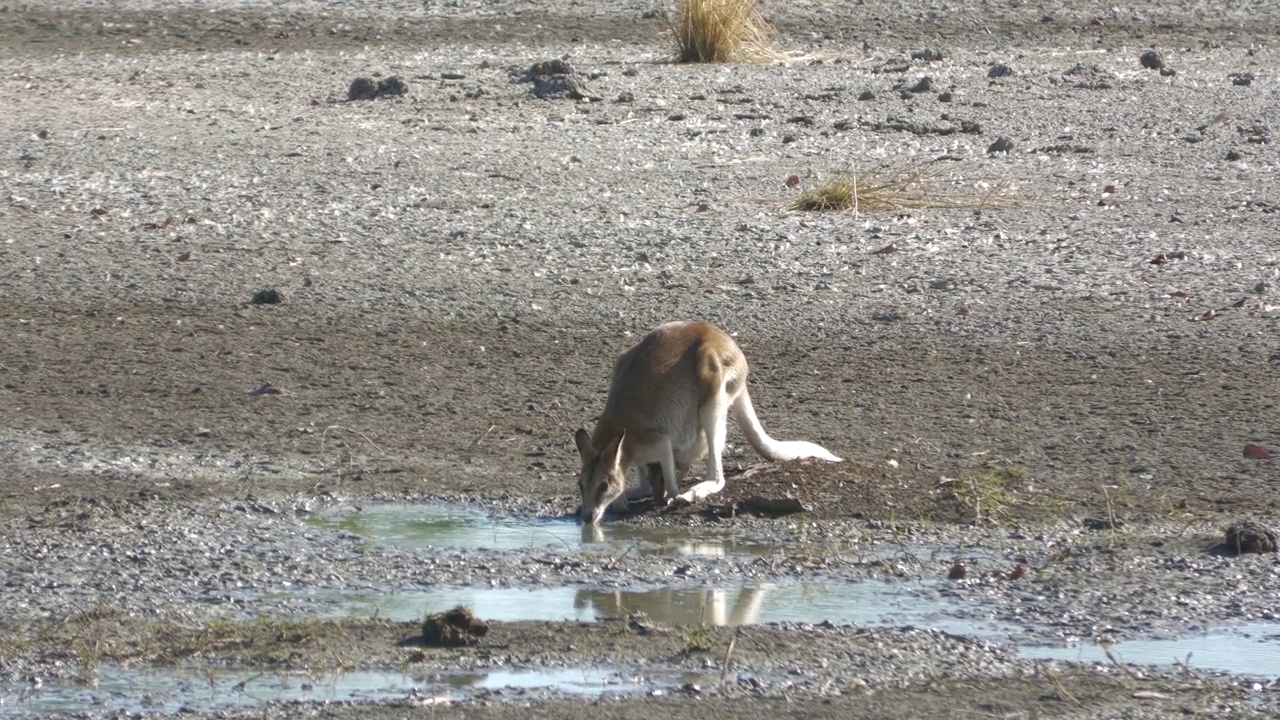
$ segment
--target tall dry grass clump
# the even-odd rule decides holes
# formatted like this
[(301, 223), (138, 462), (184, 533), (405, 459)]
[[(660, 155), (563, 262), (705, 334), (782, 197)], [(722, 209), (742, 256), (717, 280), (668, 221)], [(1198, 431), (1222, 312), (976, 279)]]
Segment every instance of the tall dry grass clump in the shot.
[(675, 17), (669, 21), (676, 41), (679, 62), (763, 62), (781, 57), (771, 46), (772, 28), (760, 13), (755, 0), (676, 0)]
[(927, 163), (901, 168), (880, 168), (863, 173), (841, 173), (814, 187), (806, 189), (787, 204), (788, 209), (811, 211), (904, 211), (930, 209), (983, 209), (1012, 207), (1018, 204), (1018, 199), (991, 190), (984, 192), (964, 192), (948, 189), (942, 173), (936, 164)]

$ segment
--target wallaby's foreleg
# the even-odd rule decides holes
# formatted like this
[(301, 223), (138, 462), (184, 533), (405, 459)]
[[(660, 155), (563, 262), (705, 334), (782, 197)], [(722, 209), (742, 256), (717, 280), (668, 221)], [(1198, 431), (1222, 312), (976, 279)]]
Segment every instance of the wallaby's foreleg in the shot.
[(627, 490), (627, 497), (629, 501), (648, 497), (659, 503), (665, 498), (665, 480), (660, 462), (654, 462), (638, 467), (637, 472), (640, 484)]

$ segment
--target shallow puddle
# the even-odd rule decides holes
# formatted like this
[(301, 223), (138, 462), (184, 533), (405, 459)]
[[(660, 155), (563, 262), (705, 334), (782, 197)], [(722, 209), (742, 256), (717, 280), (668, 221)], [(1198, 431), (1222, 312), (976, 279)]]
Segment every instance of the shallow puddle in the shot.
[[(1205, 633), (1169, 639), (1147, 639), (1122, 641), (1108, 647), (1116, 660), (1127, 665), (1184, 666), (1195, 670), (1216, 671), (1270, 678), (1280, 678), (1280, 624), (1250, 624), (1235, 628), (1215, 630)], [(1076, 646), (1056, 647), (1019, 647), (1020, 655), (1027, 658), (1108, 664), (1112, 662), (1103, 646), (1093, 643), (1085, 643)]]
[[(530, 589), (504, 588), (464, 588), (386, 593), (340, 592), (306, 596), (333, 616), (376, 617), (400, 621), (420, 621), (425, 615), (465, 604), (480, 618), (497, 621), (585, 621), (643, 613), (653, 623), (680, 626), (731, 626), (778, 622), (855, 624), (865, 626), (916, 626), (993, 639), (1025, 638), (1025, 628), (979, 617), (972, 606), (939, 593), (938, 581), (890, 582), (864, 581), (779, 582), (723, 587), (621, 589), (577, 586)], [(844, 546), (786, 538), (752, 539), (720, 529), (682, 526), (640, 527), (625, 522), (585, 528), (573, 519), (497, 519), (472, 509), (442, 506), (382, 505), (309, 518), (314, 526), (350, 532), (377, 542), (421, 552), (476, 549), (507, 550), (550, 547), (575, 552), (630, 553), (667, 556), (766, 557), (804, 552), (828, 557), (846, 551), (852, 557), (868, 560), (885, 551), (881, 546), (858, 543)], [(1274, 650), (1280, 625), (1261, 624), (1174, 639), (1128, 641), (1112, 646), (1112, 653), (1125, 664), (1167, 666), (1183, 663), (1191, 668), (1280, 678), (1280, 653)], [(1017, 646), (1022, 657), (1087, 662), (1110, 662), (1101, 646), (1089, 644), (1071, 647)], [(895, 547), (893, 553), (929, 557), (929, 549)]]
[(592, 621), (607, 617), (625, 617), (632, 613), (643, 613), (651, 621), (665, 625), (694, 626), (702, 625), (731, 626), (776, 622), (857, 624), (867, 626), (922, 626), (958, 633), (996, 637), (1001, 635), (1001, 626), (993, 622), (960, 620), (948, 613), (959, 607), (925, 590), (889, 583), (869, 581), (853, 583), (785, 583), (727, 588), (665, 588), (628, 590), (573, 587), (534, 589), (492, 588), (467, 588), (386, 594), (342, 593), (309, 596), (310, 600), (329, 606), (329, 615), (351, 617), (375, 617), (399, 621), (419, 621), (427, 614), (446, 610), (461, 604), (470, 608), (480, 618), (497, 621)]
[(560, 549), (571, 552), (630, 553), (645, 555), (719, 557), (732, 556), (759, 557), (777, 554), (794, 554), (799, 550), (828, 556), (849, 552), (866, 552), (866, 548), (849, 543), (840, 544), (827, 539), (812, 544), (792, 538), (767, 540), (705, 528), (693, 528), (682, 526), (644, 527), (626, 523), (609, 523), (602, 526), (583, 525), (573, 519), (495, 518), (473, 509), (452, 506), (387, 504), (310, 516), (305, 521), (312, 526), (349, 532), (377, 542), (408, 550), (512, 550), (538, 548)]
[(101, 668), (92, 682), (50, 681), (34, 687), (0, 686), (0, 717), (51, 713), (116, 712), (148, 712), (177, 713), (185, 709), (202, 711), (251, 706), (273, 701), (325, 701), (460, 700), (478, 692), (508, 689), (517, 692), (543, 690), (556, 693), (592, 696), (631, 692), (680, 683), (676, 675), (661, 681), (631, 676), (616, 669), (588, 668), (567, 668), (544, 670), (502, 670), (410, 675), (399, 672), (357, 671), (316, 676), (300, 674), (219, 671), (130, 669), (107, 665)]

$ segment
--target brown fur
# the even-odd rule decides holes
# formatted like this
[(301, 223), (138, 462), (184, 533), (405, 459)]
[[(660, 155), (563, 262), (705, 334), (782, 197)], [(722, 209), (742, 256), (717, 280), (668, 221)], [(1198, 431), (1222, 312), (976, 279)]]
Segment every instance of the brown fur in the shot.
[(709, 450), (707, 480), (679, 497), (690, 501), (718, 491), (724, 482), (720, 460), (728, 415), (732, 414), (755, 449), (768, 459), (815, 457), (839, 461), (825, 449), (804, 441), (779, 442), (769, 437), (758, 423), (746, 389), (747, 362), (736, 342), (721, 328), (704, 321), (676, 321), (659, 326), (616, 359), (606, 405), (591, 436), (581, 429), (574, 435), (583, 463), (579, 484), (583, 500), (582, 514), (590, 522), (598, 521), (606, 504), (622, 510), (645, 489), (626, 493), (626, 473), (639, 466), (642, 483), (650, 485), (656, 499), (676, 500), (679, 478)]

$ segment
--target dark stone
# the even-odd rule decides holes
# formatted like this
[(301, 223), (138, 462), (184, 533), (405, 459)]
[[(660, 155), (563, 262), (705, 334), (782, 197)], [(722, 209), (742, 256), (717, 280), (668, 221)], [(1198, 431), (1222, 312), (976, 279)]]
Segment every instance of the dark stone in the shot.
[(370, 100), (376, 98), (378, 91), (378, 85), (370, 78), (361, 76), (354, 79), (350, 84), (348, 89), (347, 98), (349, 101), (362, 100)]
[(1122, 520), (1107, 518), (1097, 518), (1092, 517), (1083, 519), (1082, 523), (1085, 527), (1091, 530), (1113, 530), (1122, 528), (1124, 524)]
[(1238, 555), (1249, 553), (1272, 553), (1277, 552), (1277, 535), (1269, 529), (1256, 522), (1247, 520), (1237, 522), (1228, 527), (1225, 532), (1225, 548), (1229, 553)]
[(251, 303), (256, 304), (277, 304), (283, 302), (283, 297), (280, 292), (274, 289), (263, 289), (256, 292), (251, 299)]
[(909, 92), (918, 94), (928, 92), (932, 90), (934, 86), (934, 80), (929, 76), (923, 76), (913, 85), (907, 88)]
[(393, 75), (380, 80), (377, 86), (377, 97), (399, 96), (406, 94), (409, 90), (407, 84), (397, 76)]
[(988, 148), (987, 153), (1009, 152), (1013, 150), (1014, 144), (1012, 140), (1006, 137), (1002, 136), (996, 139)]
[(1165, 67), (1165, 61), (1161, 53), (1154, 49), (1148, 49), (1141, 54), (1140, 61), (1142, 67), (1149, 69), (1158, 70)]
[(1015, 71), (1007, 65), (1002, 63), (999, 63), (990, 67), (987, 74), (988, 78), (998, 78), (1011, 76), (1015, 74)]

